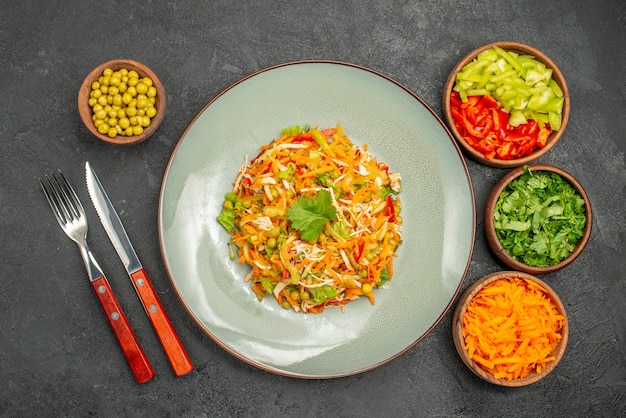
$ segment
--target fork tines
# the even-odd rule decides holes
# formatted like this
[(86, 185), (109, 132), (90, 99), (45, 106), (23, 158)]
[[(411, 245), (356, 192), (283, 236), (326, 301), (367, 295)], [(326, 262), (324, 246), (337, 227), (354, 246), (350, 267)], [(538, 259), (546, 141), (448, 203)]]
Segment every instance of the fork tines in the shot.
[(82, 204), (75, 192), (61, 171), (45, 176), (46, 181), (40, 179), (40, 183), (43, 191), (51, 207), (59, 221), (64, 223), (69, 222), (73, 219), (79, 218), (82, 210), (83, 212)]

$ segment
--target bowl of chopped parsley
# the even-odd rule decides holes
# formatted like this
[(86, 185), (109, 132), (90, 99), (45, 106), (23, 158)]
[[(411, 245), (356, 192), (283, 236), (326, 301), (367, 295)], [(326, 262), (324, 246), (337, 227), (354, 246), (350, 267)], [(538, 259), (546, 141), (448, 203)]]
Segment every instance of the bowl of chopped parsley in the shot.
[(495, 186), (488, 197), (484, 215), (485, 232), (489, 246), (498, 258), (505, 264), (511, 268), (531, 274), (546, 274), (560, 269), (571, 263), (581, 254), (589, 239), (592, 228), (592, 208), (588, 197), (583, 187), (573, 176), (563, 169), (547, 164), (534, 164), (516, 168), (504, 176)]

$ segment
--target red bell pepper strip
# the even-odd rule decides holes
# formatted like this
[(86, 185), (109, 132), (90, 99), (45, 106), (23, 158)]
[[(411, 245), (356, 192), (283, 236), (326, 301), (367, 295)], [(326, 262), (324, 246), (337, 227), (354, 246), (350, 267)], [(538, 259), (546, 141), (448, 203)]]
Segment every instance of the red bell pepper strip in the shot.
[(293, 143), (312, 142), (314, 141), (313, 137), (311, 132), (305, 132), (300, 134), (293, 137), (292, 142)]
[(388, 222), (395, 222), (396, 217), (395, 210), (392, 197), (388, 194), (386, 198), (385, 215), (389, 217)]
[(273, 162), (270, 162), (266, 168), (264, 170), (262, 174), (266, 174), (270, 172), (272, 170)]
[(363, 254), (364, 247), (365, 243), (364, 241), (360, 241), (357, 247), (354, 251), (353, 257), (356, 263), (358, 263)]
[(548, 138), (551, 132), (550, 130), (545, 128), (541, 128), (538, 135), (537, 141), (537, 145), (541, 148), (545, 147)]
[(453, 91), (450, 99), (451, 109), (454, 125), (468, 144), (481, 153), (488, 159), (498, 158), (503, 160), (519, 158), (530, 154), (536, 150), (545, 147), (548, 138), (552, 131), (549, 125), (541, 126), (536, 120), (531, 120), (514, 128), (509, 123), (510, 115), (499, 107), (498, 102), (492, 97), (488, 95), (480, 96), (469, 96), (467, 102), (462, 102), (458, 93)]

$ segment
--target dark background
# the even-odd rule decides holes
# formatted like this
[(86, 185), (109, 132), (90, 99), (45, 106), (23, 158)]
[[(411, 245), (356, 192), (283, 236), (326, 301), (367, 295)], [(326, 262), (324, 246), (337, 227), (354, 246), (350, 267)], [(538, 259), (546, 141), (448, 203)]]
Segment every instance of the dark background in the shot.
[[(27, 0), (0, 5), (0, 297), (0, 416), (484, 416), (626, 416), (626, 197), (625, 141), (626, 9), (624, 1), (336, 1), (105, 1)], [(164, 270), (156, 232), (158, 195), (166, 164), (183, 130), (199, 110), (219, 92), (246, 75), (275, 64), (302, 59), (331, 59), (362, 65), (388, 75), (420, 96), (439, 114), (443, 83), (458, 60), (477, 46), (501, 39), (526, 43), (543, 51), (560, 67), (568, 83), (572, 106), (569, 123), (561, 140), (540, 162), (561, 166), (578, 178), (589, 194), (594, 212), (594, 227), (590, 242), (580, 258), (563, 270), (543, 277), (559, 294), (569, 314), (570, 334), (565, 358), (547, 378), (529, 387), (509, 389), (491, 385), (474, 376), (460, 361), (451, 339), (451, 311), (425, 340), (396, 361), (366, 373), (334, 380), (300, 380), (263, 372), (229, 355), (200, 331), (179, 302)], [(97, 164), (100, 177), (117, 183), (116, 204), (137, 251), (197, 368), (190, 376), (175, 378), (103, 229), (93, 221), (89, 239), (158, 375), (145, 385), (136, 384), (89, 285), (77, 247), (64, 236), (52, 216), (38, 184), (38, 178), (59, 167), (76, 186), (81, 184), (84, 160)], [(151, 66), (167, 89), (168, 104), (165, 122), (151, 139), (133, 147), (117, 147), (96, 141), (82, 125), (76, 108), (77, 92), (84, 76), (100, 63), (113, 58), (131, 58)], [(467, 162), (475, 191), (478, 223), (474, 255), (463, 289), (481, 276), (504, 268), (488, 250), (481, 221), (486, 194), (506, 171)], [(88, 218), (96, 220), (95, 212), (88, 206)], [(79, 195), (87, 200), (86, 190), (80, 186)]]

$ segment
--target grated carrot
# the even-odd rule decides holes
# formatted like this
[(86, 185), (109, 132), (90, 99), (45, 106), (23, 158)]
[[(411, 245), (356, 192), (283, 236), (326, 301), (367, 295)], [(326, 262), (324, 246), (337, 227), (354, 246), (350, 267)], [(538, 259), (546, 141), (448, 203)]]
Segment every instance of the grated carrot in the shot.
[(546, 364), (556, 359), (551, 354), (561, 339), (564, 316), (560, 314), (544, 288), (532, 281), (515, 277), (509, 277), (496, 280), (483, 288), (470, 301), (462, 320), (462, 329), (465, 347), (471, 358), (485, 370), (498, 379), (513, 380), (526, 376), (533, 371), (539, 373)]

